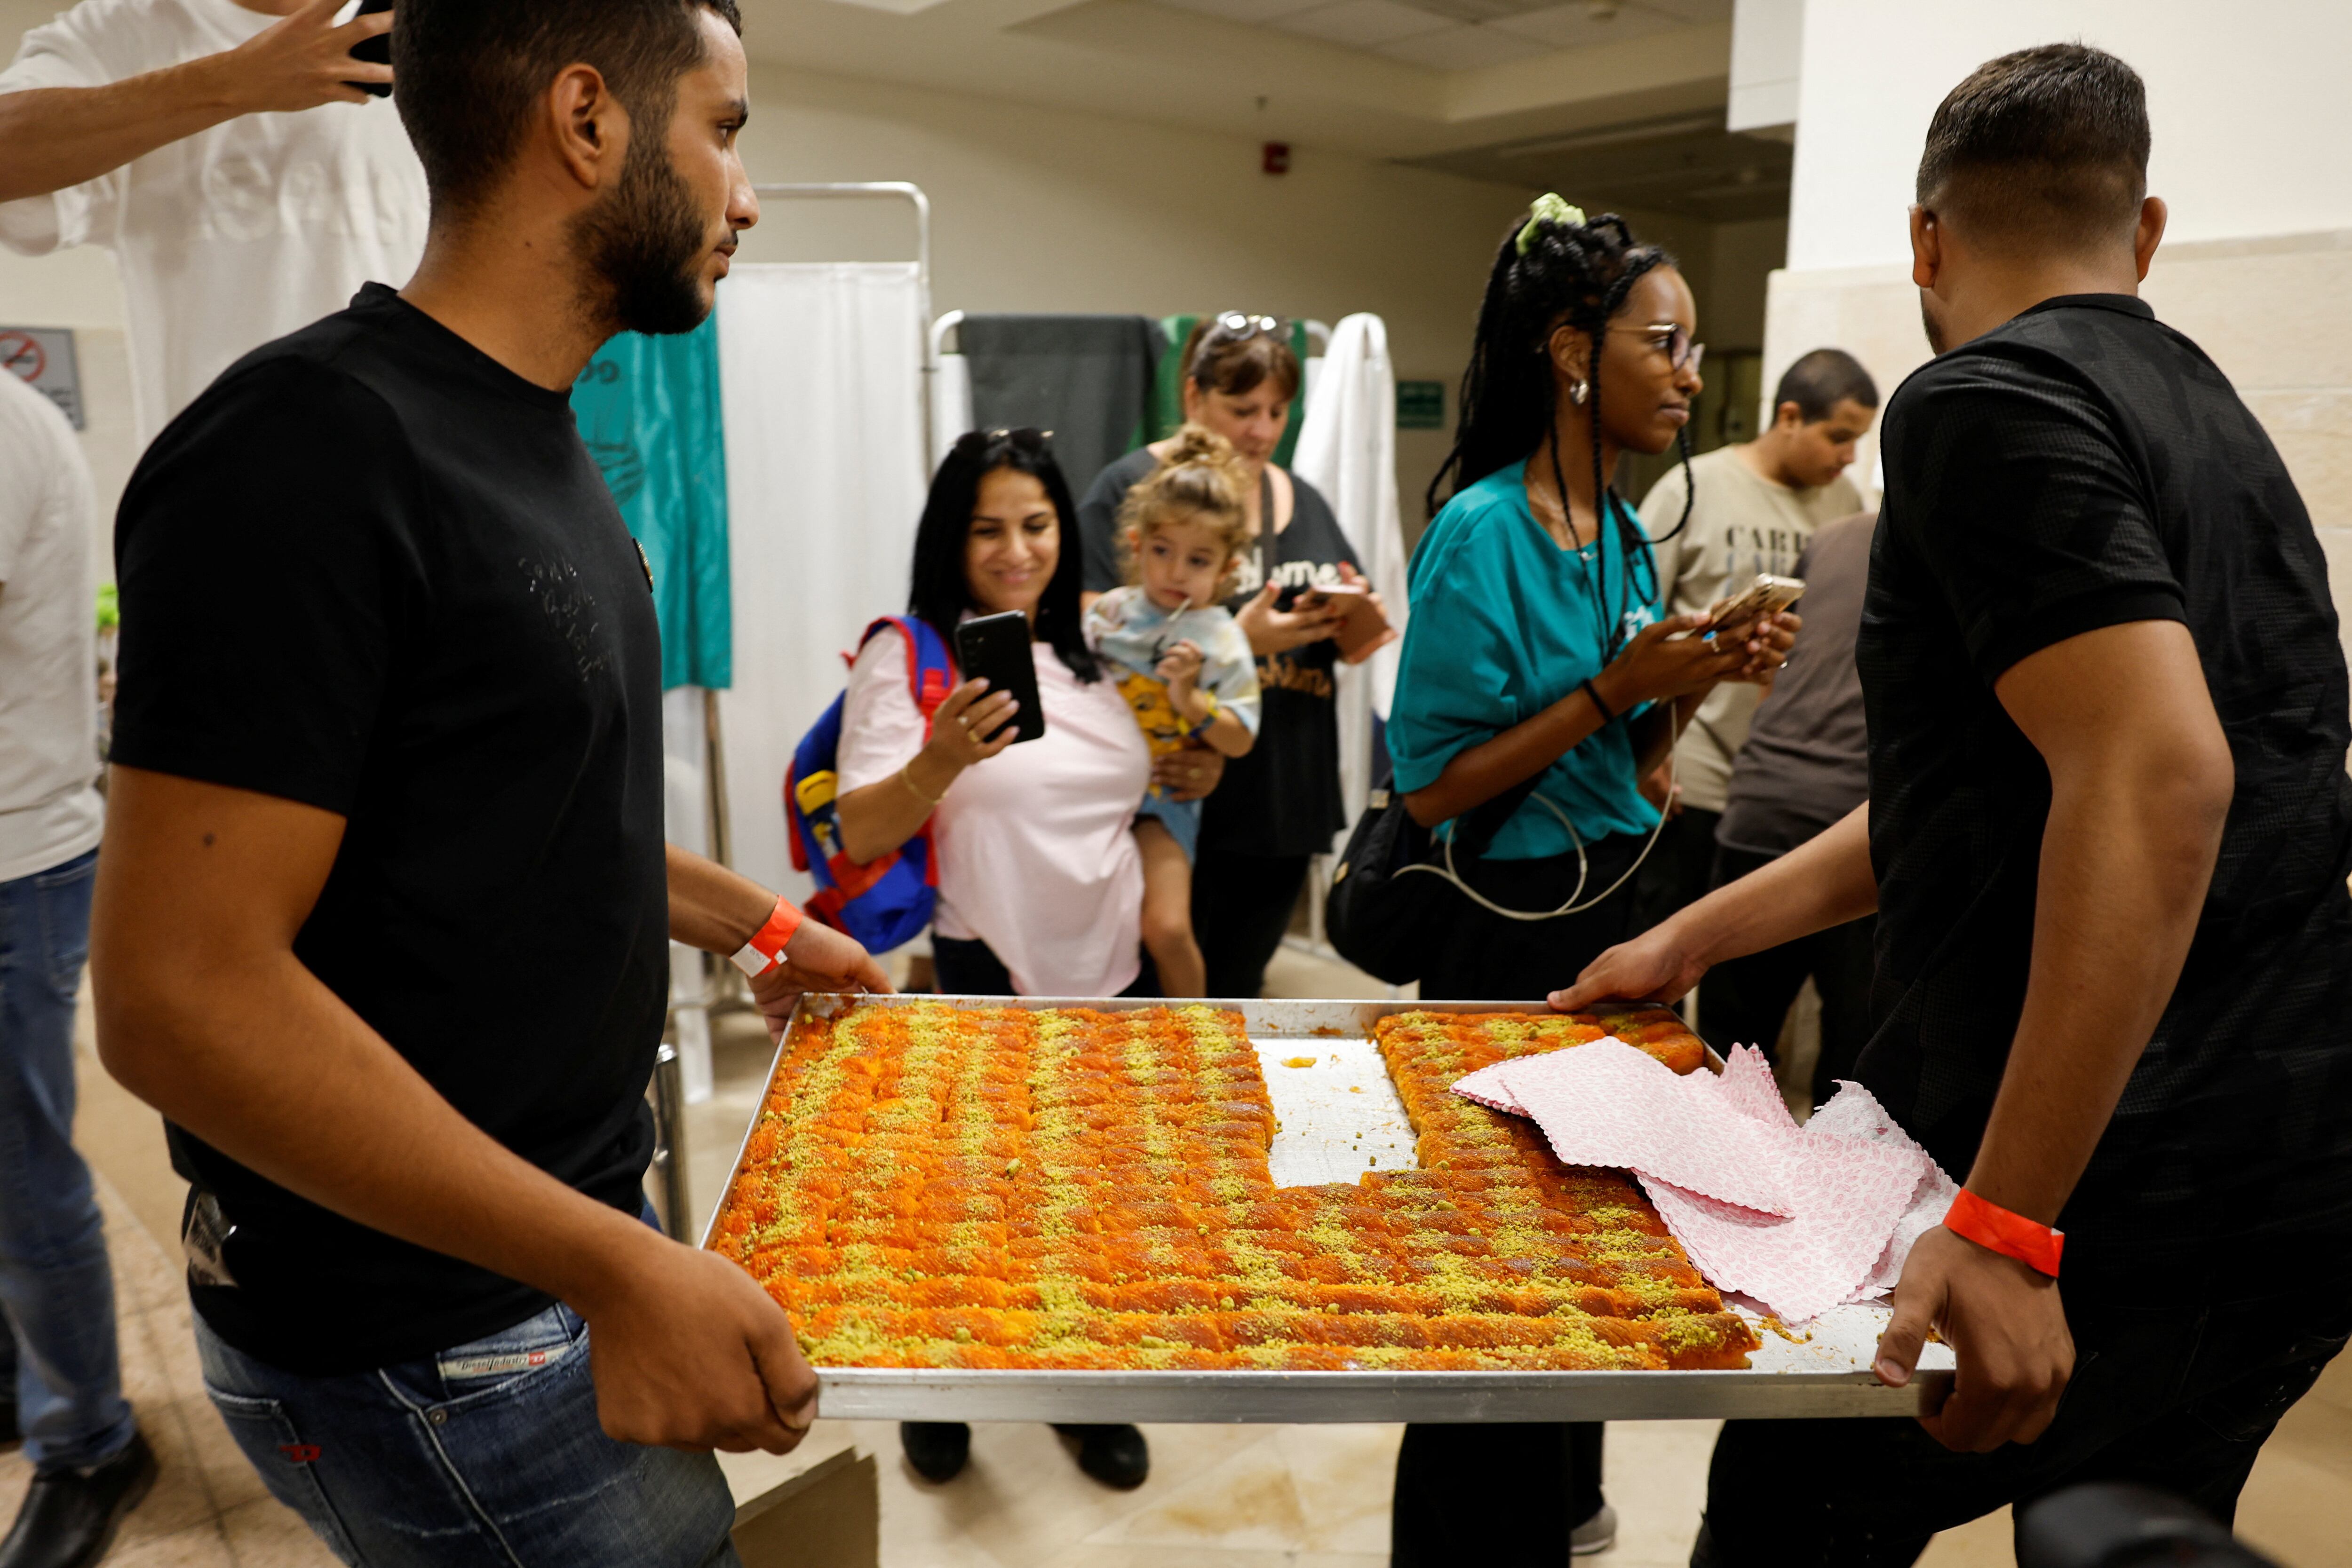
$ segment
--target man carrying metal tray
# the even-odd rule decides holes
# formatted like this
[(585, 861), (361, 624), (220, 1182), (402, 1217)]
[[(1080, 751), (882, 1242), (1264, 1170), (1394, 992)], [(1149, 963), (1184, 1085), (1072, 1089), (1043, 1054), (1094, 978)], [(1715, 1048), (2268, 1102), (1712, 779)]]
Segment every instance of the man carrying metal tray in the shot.
[(663, 844), (658, 636), (646, 568), (573, 423), (568, 391), (595, 350), (619, 329), (682, 333), (703, 320), (756, 205), (734, 144), (749, 110), (735, 0), (402, 0), (394, 41), (399, 106), (431, 184), (432, 223), (423, 267), (402, 292), (372, 283), (345, 311), (254, 352), (225, 372), (150, 449), (129, 486), (117, 533), (124, 633), (111, 803), (100, 866), (93, 950), (100, 1047), (109, 1070), (166, 1115), (176, 1166), (193, 1182), (186, 1236), (205, 1382), (261, 1478), (345, 1560), (382, 1567), (734, 1563), (730, 1494), (709, 1449), (791, 1449), (814, 1418), (816, 1385), (784, 1312), (732, 1262), (666, 1239), (641, 1219), (651, 1131), (643, 1095), (664, 1024), (670, 938), (735, 956), (774, 1019), (803, 987), (888, 988), (866, 951), (738, 875)]
[(2165, 204), (2144, 193), (2150, 135), (2141, 80), (2123, 61), (2082, 45), (2049, 45), (1990, 61), (1948, 96), (1929, 127), (1910, 230), (1933, 360), (1894, 395), (1885, 419), (1886, 484), (1857, 653), (1868, 706), (1872, 801), (1834, 829), (1597, 960), (1554, 1005), (1685, 993), (1709, 965), (1877, 911), (1875, 1030), (1857, 1074), (1966, 1190), (1907, 1257), (1876, 1364), (1884, 1382), (1906, 1383), (1931, 1326), (1956, 1349), (1957, 1386), (1939, 1414), (1918, 1422), (1730, 1422), (1719, 1440), (1696, 1563), (1909, 1563), (1937, 1531), (2074, 1480), (2131, 1479), (2180, 1494), (2227, 1521), (2263, 1439), (2352, 1332), (2352, 786), (2347, 783), (2347, 674), (2321, 548), (2280, 456), (2218, 369), (2137, 297), (2165, 230)]

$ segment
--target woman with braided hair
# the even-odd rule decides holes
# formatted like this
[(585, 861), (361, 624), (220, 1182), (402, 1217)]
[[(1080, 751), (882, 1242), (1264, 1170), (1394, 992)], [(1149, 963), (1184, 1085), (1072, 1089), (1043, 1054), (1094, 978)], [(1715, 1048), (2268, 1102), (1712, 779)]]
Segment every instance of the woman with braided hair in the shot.
[[(1456, 441), (1429, 495), (1435, 517), (1412, 563), (1412, 606), (1388, 734), (1398, 789), (1413, 818), (1452, 845), (1454, 875), (1438, 886), (1423, 947), (1423, 998), (1540, 998), (1557, 976), (1630, 936), (1631, 881), (1660, 820), (1637, 781), (1669, 753), (1677, 728), (1718, 681), (1768, 681), (1795, 637), (1794, 615), (1713, 628), (1705, 615), (1664, 616), (1649, 538), (1611, 482), (1622, 452), (1658, 453), (1680, 440), (1701, 385), (1694, 296), (1669, 255), (1635, 242), (1619, 216), (1594, 218), (1548, 194), (1499, 247), (1464, 382)], [(1615, 1522), (1601, 1496), (1600, 1425), (1411, 1426), (1399, 1458), (1392, 1523), (1392, 1568), (1474, 1562), (1485, 1568), (1549, 1568), (1611, 1544)], [(1465, 1511), (1465, 1495), (1512, 1501)]]

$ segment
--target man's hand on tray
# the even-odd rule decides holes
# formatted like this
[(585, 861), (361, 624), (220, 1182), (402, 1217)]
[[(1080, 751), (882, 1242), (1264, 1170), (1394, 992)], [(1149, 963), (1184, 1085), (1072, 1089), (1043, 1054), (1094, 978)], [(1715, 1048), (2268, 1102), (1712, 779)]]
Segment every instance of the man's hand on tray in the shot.
[(1938, 1226), (1925, 1232), (1910, 1251), (1895, 1292), (1893, 1316), (1879, 1343), (1875, 1370), (1882, 1383), (1899, 1387), (1909, 1384), (1931, 1325), (1953, 1346), (1958, 1363), (1954, 1390), (1939, 1412), (1920, 1417), (1921, 1425), (1945, 1447), (1959, 1452), (1990, 1452), (2008, 1442), (2032, 1443), (2049, 1427), (2074, 1369), (2075, 1353), (2055, 1280)]
[(1617, 998), (1672, 1003), (1691, 990), (1709, 966), (1675, 936), (1668, 921), (1633, 940), (1607, 949), (1582, 970), (1572, 986), (1551, 993), (1549, 1003), (1556, 1012), (1583, 1011), (1596, 1002)]
[(803, 1354), (788, 1315), (743, 1270), (725, 1257), (686, 1247), (643, 1227), (642, 1242), (605, 1272), (604, 1281), (569, 1302), (588, 1322), (600, 1425), (614, 1440), (695, 1450), (789, 1452), (802, 1441), (816, 1414), (818, 1379)]
[(760, 1007), (773, 1040), (781, 1040), (795, 1001), (806, 991), (891, 994), (894, 989), (882, 967), (856, 940), (812, 918), (804, 919), (782, 951), (782, 961), (750, 981), (750, 989)]

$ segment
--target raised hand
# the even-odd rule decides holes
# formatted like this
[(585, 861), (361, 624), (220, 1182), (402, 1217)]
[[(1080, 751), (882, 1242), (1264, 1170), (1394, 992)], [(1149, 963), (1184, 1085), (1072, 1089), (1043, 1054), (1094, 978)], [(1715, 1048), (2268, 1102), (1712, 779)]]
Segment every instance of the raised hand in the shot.
[(391, 84), (394, 78), (390, 65), (357, 61), (350, 57), (353, 47), (391, 31), (395, 13), (383, 12), (359, 16), (340, 27), (333, 21), (344, 0), (315, 0), (215, 59), (220, 81), (242, 112), (297, 112), (331, 102), (366, 103), (370, 96), (350, 83)]

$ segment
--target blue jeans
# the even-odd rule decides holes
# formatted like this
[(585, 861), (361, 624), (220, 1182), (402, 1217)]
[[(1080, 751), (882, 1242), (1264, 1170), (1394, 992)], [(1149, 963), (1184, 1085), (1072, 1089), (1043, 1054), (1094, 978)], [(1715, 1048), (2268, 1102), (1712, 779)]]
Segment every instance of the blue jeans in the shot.
[(69, 1142), (76, 1098), (72, 1040), (75, 998), (86, 956), (96, 855), (93, 851), (41, 873), (0, 883), (0, 1302), (16, 1343), (15, 1386), (27, 1456), (39, 1469), (86, 1468), (121, 1453), (133, 1437), (133, 1416), (121, 1392), (112, 1278), (89, 1169)]
[(740, 1568), (730, 1540), (734, 1507), (713, 1455), (624, 1444), (606, 1437), (598, 1423), (585, 1323), (560, 1303), (512, 1328), (420, 1361), (348, 1376), (308, 1377), (283, 1371), (227, 1346), (198, 1319), (196, 1332), (206, 1389), (236, 1441), (277, 1499), (295, 1511), (344, 1563), (366, 1568)]

